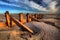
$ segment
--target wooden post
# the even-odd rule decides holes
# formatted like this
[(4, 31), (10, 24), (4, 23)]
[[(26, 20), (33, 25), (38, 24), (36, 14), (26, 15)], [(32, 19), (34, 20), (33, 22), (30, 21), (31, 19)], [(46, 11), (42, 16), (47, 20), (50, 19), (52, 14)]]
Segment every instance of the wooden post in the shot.
[(19, 21), (23, 23), (24, 19), (24, 15), (25, 14), (21, 13), (19, 15)]
[(6, 11), (5, 15), (6, 19), (6, 23), (9, 28), (10, 26), (10, 16), (8, 11)]
[(31, 22), (32, 20), (30, 16), (31, 16), (31, 14), (27, 13), (26, 17), (27, 15), (27, 22)]
[(10, 15), (8, 11), (7, 10), (5, 14), (6, 20), (6, 25), (10, 28), (13, 26), (15, 26), (15, 24), (12, 20)]

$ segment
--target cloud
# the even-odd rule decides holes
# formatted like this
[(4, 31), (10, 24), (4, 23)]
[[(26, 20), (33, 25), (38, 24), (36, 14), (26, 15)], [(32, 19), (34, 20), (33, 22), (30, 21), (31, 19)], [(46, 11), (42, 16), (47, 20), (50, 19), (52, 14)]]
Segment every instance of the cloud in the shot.
[(43, 0), (43, 2), (44, 2), (49, 6), (47, 8), (49, 13), (57, 13), (58, 9), (60, 9), (56, 6), (58, 3), (58, 1), (56, 0)]
[(8, 3), (0, 1), (0, 4), (5, 5), (11, 6), (20, 7), (19, 5)]
[[(55, 6), (58, 4), (57, 0), (52, 1), (52, 0), (43, 0), (43, 2), (47, 4), (47, 7), (43, 7), (43, 5), (40, 5), (31, 0), (30, 2), (29, 0), (15, 0), (13, 1), (13, 0), (6, 0), (13, 3), (6, 3), (6, 2), (2, 2), (0, 1), (0, 4), (2, 4), (2, 5), (15, 6), (15, 7), (19, 7), (19, 8), (22, 7), (22, 8), (25, 8), (26, 10), (31, 10), (29, 9), (30, 6), (32, 9), (36, 9), (40, 11), (51, 12), (51, 13), (56, 13), (58, 11), (58, 7)], [(22, 3), (25, 4), (25, 5), (19, 4)], [(28, 8), (27, 6), (29, 6)], [(23, 6), (25, 6), (23, 7)], [(27, 6), (26, 5), (27, 5)]]
[[(11, 0), (5, 0), (13, 3), (9, 3), (0, 1), (0, 4), (5, 5), (18, 7), (20, 8), (21, 7), (26, 9), (27, 10), (31, 10), (28, 8), (31, 7), (32, 9), (36, 9), (40, 11), (47, 11), (47, 9), (42, 6), (38, 4), (33, 1), (25, 0), (13, 0), (15, 1)], [(27, 7), (23, 5), (19, 4), (22, 3), (28, 6), (30, 7), (28, 7)], [(25, 7), (22, 7), (23, 6)]]
[(34, 2), (35, 1), (24, 0), (24, 4), (26, 4), (27, 5), (40, 11), (47, 11), (47, 9), (40, 5)]
[(48, 6), (50, 11), (53, 13), (57, 12), (58, 10), (57, 6), (56, 8), (57, 2), (56, 1), (52, 1)]
[(49, 13), (49, 12), (54, 13), (56, 13), (58, 10), (57, 6), (56, 8), (57, 2), (56, 1), (48, 0), (43, 0), (43, 3), (44, 1), (47, 5), (47, 8), (43, 7), (43, 6), (38, 4), (33, 1), (25, 0), (25, 4), (26, 4), (33, 8), (37, 9), (41, 11), (41, 10)]
[(47, 9), (42, 6), (39, 5), (32, 1), (30, 1), (30, 5), (28, 6), (30, 6), (37, 9), (41, 11), (42, 10), (43, 11), (47, 11)]
[(53, 1), (51, 0), (43, 0), (43, 2), (46, 2), (44, 3), (48, 4)]
[[(18, 4), (20, 3), (11, 3), (0, 1), (0, 5), (3, 5), (4, 6), (5, 5), (10, 7), (3, 7), (3, 8), (7, 8), (2, 10), (2, 9), (0, 9), (0, 10), (4, 11), (3, 10), (6, 10), (8, 8), (8, 11), (13, 12), (9, 10), (18, 10), (19, 7), (19, 11), (23, 12), (21, 11), (25, 12), (23, 11), (30, 12), (28, 11), (33, 12), (38, 12), (40, 10), (32, 9), (32, 7), (28, 7), (30, 6), (23, 4), (25, 3)], [(3, 6), (1, 6), (1, 7), (2, 7)], [(12, 9), (13, 8), (15, 9)], [(0, 11), (0, 12), (1, 12), (2, 11)]]

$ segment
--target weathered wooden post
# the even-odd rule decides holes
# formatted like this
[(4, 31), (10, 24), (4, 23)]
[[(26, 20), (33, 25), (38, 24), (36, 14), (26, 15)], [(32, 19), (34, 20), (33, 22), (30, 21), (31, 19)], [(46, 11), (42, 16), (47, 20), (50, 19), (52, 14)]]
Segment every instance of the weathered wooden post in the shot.
[(31, 14), (27, 13), (26, 17), (27, 15), (27, 22), (31, 22), (32, 20), (30, 16), (31, 16)]
[(6, 11), (5, 15), (6, 19), (6, 23), (9, 28), (10, 26), (10, 16), (8, 11)]
[(22, 24), (24, 19), (24, 14), (23, 13), (19, 13), (19, 20)]
[(6, 11), (5, 15), (6, 19), (6, 23), (9, 28), (13, 27), (14, 25), (15, 27), (15, 24), (12, 20), (10, 15), (8, 11)]

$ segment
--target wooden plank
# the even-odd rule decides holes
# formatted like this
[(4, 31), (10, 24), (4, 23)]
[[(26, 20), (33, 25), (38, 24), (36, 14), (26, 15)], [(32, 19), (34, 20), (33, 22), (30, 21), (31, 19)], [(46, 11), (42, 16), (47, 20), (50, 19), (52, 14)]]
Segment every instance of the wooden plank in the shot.
[(18, 20), (12, 17), (10, 18), (15, 22), (17, 26), (22, 27), (26, 29), (30, 32), (33, 33), (33, 30), (32, 30), (27, 26), (22, 23)]

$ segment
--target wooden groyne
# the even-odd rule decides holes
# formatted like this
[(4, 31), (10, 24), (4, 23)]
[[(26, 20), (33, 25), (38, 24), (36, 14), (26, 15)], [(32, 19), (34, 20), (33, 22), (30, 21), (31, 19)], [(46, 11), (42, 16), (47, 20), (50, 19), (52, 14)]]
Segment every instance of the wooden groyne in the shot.
[(4, 27), (8, 26), (8, 28), (12, 28), (16, 25), (21, 28), (23, 28), (30, 32), (30, 33), (34, 33), (34, 31), (26, 25), (25, 24), (29, 22), (35, 21), (40, 22), (44, 22), (47, 23), (45, 22), (52, 23), (55, 25), (55, 22), (50, 20), (45, 19), (41, 19), (45, 16), (42, 14), (32, 14), (34, 15), (27, 13), (25, 16), (23, 13), (19, 13), (19, 15), (18, 13), (19, 19), (17, 19), (14, 17), (10, 15), (8, 11), (7, 10), (5, 14), (6, 22), (0, 22), (0, 27)]

